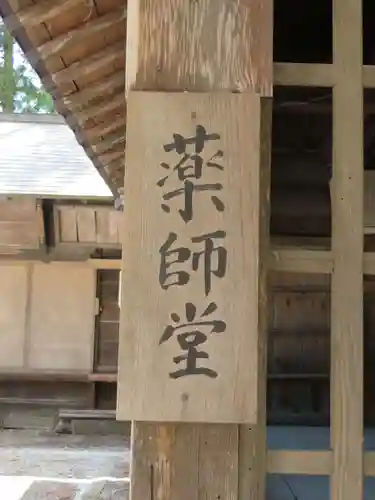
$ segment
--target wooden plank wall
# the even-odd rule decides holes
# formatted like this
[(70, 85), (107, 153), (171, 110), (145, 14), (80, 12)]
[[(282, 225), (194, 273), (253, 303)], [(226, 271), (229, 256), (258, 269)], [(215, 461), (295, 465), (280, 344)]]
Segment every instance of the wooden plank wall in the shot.
[(0, 201), (0, 253), (13, 253), (22, 250), (38, 250), (44, 241), (44, 227), (43, 214), (41, 206), (35, 199), (29, 198), (16, 198), (12, 199), (2, 198)]
[(59, 248), (66, 246), (86, 245), (103, 248), (107, 247), (114, 248), (120, 248), (121, 242), (121, 228), (120, 230), (121, 213), (111, 206), (79, 205), (65, 204), (59, 203), (54, 206), (54, 215), (55, 245)]

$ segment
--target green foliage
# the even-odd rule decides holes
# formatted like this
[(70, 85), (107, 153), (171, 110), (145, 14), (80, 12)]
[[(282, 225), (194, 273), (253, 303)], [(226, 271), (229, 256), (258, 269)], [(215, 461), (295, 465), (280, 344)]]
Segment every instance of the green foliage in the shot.
[(18, 112), (41, 113), (47, 113), (51, 114), (55, 112), (54, 104), (51, 95), (44, 90), (37, 77), (27, 65), (23, 64), (14, 69), (14, 79), (16, 92), (14, 98), (14, 111)]
[(27, 61), (25, 57), (9, 33), (8, 33), (0, 18), (0, 111), (7, 112), (45, 113), (52, 114), (56, 113), (52, 97), (43, 88), (38, 77)]

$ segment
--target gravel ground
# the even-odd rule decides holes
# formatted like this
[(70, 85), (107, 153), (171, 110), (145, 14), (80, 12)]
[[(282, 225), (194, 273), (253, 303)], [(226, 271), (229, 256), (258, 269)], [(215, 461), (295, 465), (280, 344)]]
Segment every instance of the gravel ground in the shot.
[(17, 431), (1, 431), (0, 436), (0, 487), (1, 497), (11, 500), (127, 500), (129, 464), (130, 455), (128, 442), (121, 436), (50, 436), (37, 433)]

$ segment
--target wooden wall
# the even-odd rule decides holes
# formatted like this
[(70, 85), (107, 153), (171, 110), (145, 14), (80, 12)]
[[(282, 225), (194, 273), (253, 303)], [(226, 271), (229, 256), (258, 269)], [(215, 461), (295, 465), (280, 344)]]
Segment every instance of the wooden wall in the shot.
[(96, 309), (96, 271), (87, 266), (61, 264), (19, 263), (10, 264), (0, 263), (0, 371), (14, 370), (19, 371), (49, 371), (54, 372), (65, 371), (92, 372), (94, 349), (94, 328)]
[(56, 247), (67, 247), (87, 245), (94, 247), (107, 248), (120, 248), (121, 243), (120, 230), (120, 222), (122, 212), (115, 210), (114, 206), (96, 205), (84, 205), (59, 203), (54, 206), (54, 223), (55, 243)]
[(23, 367), (24, 363), (25, 329), (26, 331), (26, 312), (29, 292), (28, 287), (28, 266), (10, 265), (0, 267), (0, 366), (2, 369), (13, 368), (15, 369)]
[(14, 198), (16, 199), (0, 198), (0, 253), (16, 253), (22, 250), (39, 250), (44, 241), (44, 227), (43, 214), (41, 204), (32, 198)]

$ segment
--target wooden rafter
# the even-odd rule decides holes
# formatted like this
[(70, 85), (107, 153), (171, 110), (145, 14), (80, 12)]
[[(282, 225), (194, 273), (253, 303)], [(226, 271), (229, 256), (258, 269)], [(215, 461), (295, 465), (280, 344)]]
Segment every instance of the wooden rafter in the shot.
[(17, 29), (19, 22), (25, 28), (31, 28), (57, 17), (67, 12), (79, 3), (87, 4), (87, 11), (90, 12), (91, 8), (90, 2), (77, 2), (77, 0), (41, 0), (36, 3), (23, 8), (10, 16), (4, 19), (8, 30), (11, 32)]
[(98, 158), (103, 165), (107, 165), (108, 164), (115, 160), (122, 158), (124, 156), (124, 152), (122, 147), (117, 151), (109, 152), (97, 155)]
[(111, 178), (118, 188), (119, 192), (122, 189), (124, 180), (124, 176), (123, 172), (124, 168), (124, 162), (123, 160), (119, 160), (119, 161), (112, 162), (118, 166), (111, 168), (112, 163), (108, 164), (105, 168), (107, 175), (111, 177)]
[(106, 170), (110, 175), (116, 172), (122, 172), (124, 166), (125, 160), (125, 155), (121, 156), (123, 157), (113, 160), (106, 165)]
[(86, 87), (82, 90), (64, 97), (62, 99), (63, 101), (71, 111), (74, 111), (85, 108), (89, 105), (91, 101), (98, 99), (98, 96), (105, 96), (114, 94), (119, 90), (124, 87), (124, 79), (125, 77), (123, 69), (96, 83)]
[(109, 151), (111, 148), (116, 147), (120, 144), (124, 146), (125, 142), (124, 125), (123, 123), (122, 126), (112, 134), (106, 135), (104, 139), (98, 143), (92, 146), (93, 151), (97, 154), (103, 153)]
[(97, 119), (113, 111), (118, 110), (124, 115), (124, 123), (125, 121), (125, 110), (124, 112), (125, 104), (124, 93), (120, 91), (119, 93), (112, 96), (108, 99), (104, 99), (100, 101), (100, 102), (82, 110), (77, 110), (76, 115), (78, 122), (82, 124), (91, 119), (95, 118)]
[[(81, 25), (37, 47), (37, 51), (42, 58), (45, 59), (52, 55), (55, 55), (70, 46), (73, 46), (82, 42), (85, 38), (99, 33), (107, 29), (111, 29), (118, 24), (123, 22), (125, 15), (125, 9), (122, 7), (97, 18), (90, 20), (88, 20)], [(25, 55), (29, 57), (30, 53)]]
[(102, 50), (83, 60), (80, 60), (59, 71), (52, 75), (52, 78), (56, 85), (80, 79), (100, 70), (104, 67), (110, 64), (125, 58), (124, 43), (125, 42), (121, 41), (106, 47)]
[(97, 139), (113, 132), (122, 130), (122, 134), (125, 135), (125, 124), (124, 117), (120, 115), (116, 119), (116, 117), (111, 121), (102, 123), (96, 126), (86, 130), (86, 135), (93, 145), (97, 144), (101, 141)]

